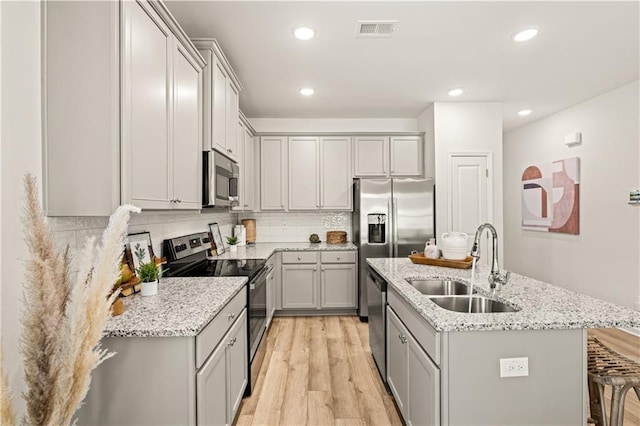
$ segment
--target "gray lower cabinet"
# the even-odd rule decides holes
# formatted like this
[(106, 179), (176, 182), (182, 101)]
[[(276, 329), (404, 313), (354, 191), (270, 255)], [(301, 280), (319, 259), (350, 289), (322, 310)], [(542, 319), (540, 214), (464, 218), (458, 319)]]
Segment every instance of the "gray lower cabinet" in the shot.
[(295, 265), (282, 265), (282, 309), (314, 309), (318, 308), (317, 291), (318, 282), (317, 273), (318, 268), (316, 264)]
[(222, 339), (220, 343), (197, 373), (196, 379), (197, 393), (197, 420), (199, 425), (228, 425), (232, 424), (243, 396), (248, 380), (247, 360), (248, 355), (247, 338), (247, 318), (245, 308), (232, 327)]
[(276, 282), (275, 284), (276, 274), (276, 270), (271, 265), (271, 269), (267, 276), (266, 281), (266, 328), (268, 329), (272, 320), (275, 310), (275, 290)]
[(407, 425), (440, 425), (439, 405), (440, 387), (440, 371), (391, 308), (387, 307), (387, 382), (399, 409)]
[(326, 251), (314, 252), (286, 252), (282, 253), (281, 304), (281, 309), (288, 310), (338, 311), (343, 312), (355, 310), (357, 306), (356, 251)]
[(344, 265), (338, 264), (321, 265), (321, 308), (352, 308), (356, 307), (356, 290), (355, 286), (356, 278), (356, 268), (355, 264), (346, 264)]

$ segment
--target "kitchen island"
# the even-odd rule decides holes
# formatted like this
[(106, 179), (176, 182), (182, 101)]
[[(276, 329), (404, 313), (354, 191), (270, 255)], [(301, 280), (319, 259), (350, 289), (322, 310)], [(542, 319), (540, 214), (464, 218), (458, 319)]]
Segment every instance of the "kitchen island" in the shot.
[[(438, 306), (408, 282), (412, 279), (453, 279), (469, 284), (472, 271), (412, 264), (407, 258), (368, 259), (368, 265), (387, 282), (388, 296), (387, 318), (387, 381), (406, 423), (421, 424), (522, 424), (569, 425), (586, 423), (586, 328), (635, 327), (640, 326), (640, 312), (628, 309), (513, 273), (511, 281), (496, 293), (496, 299), (514, 308), (516, 312), (490, 313), (465, 313), (449, 311)], [(490, 296), (487, 267), (479, 266), (474, 283), (480, 295)], [(501, 359), (505, 364), (501, 370)]]

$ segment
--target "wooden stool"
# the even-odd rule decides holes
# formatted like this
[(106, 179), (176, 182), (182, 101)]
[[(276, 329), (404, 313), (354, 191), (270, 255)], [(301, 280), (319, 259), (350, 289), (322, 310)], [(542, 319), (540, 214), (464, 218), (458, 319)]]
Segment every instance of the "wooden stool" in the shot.
[(640, 364), (614, 351), (595, 338), (588, 338), (588, 384), (590, 399), (590, 417), (589, 422), (598, 425), (607, 426), (606, 412), (604, 398), (604, 385), (611, 385), (613, 390), (611, 403), (610, 426), (623, 426), (625, 398), (628, 390), (632, 387), (640, 400)]

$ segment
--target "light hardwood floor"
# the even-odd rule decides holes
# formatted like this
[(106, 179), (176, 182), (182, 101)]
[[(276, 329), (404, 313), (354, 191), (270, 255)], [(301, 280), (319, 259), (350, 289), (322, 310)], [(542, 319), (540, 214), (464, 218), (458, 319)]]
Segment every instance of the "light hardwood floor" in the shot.
[(278, 317), (274, 318), (267, 337), (267, 350), (252, 396), (243, 401), (236, 425), (398, 425), (402, 424), (391, 397), (385, 391), (370, 353), (368, 338), (368, 327), (355, 316), (328, 316), (324, 317)]
[[(368, 326), (356, 317), (342, 316), (324, 317), (275, 317), (267, 336), (266, 354), (252, 396), (244, 400), (236, 421), (237, 425), (393, 425), (402, 425), (391, 396), (387, 395), (371, 356), (368, 339)], [(616, 351), (640, 362), (640, 338), (616, 329), (589, 330), (589, 336), (594, 336)], [(635, 393), (629, 392), (626, 397), (624, 426), (640, 426), (640, 403)], [(610, 389), (606, 389), (607, 407), (610, 407)]]
[[(603, 343), (615, 351), (626, 356), (631, 359), (640, 362), (640, 337), (632, 335), (623, 331), (616, 329), (593, 329), (588, 332), (589, 336), (597, 337)], [(625, 405), (624, 426), (640, 426), (640, 402), (636, 394), (632, 390), (627, 393)], [(611, 386), (605, 387), (605, 397), (608, 413), (610, 409), (611, 403), (610, 399), (611, 395)], [(607, 418), (609, 418), (609, 414), (607, 414)]]

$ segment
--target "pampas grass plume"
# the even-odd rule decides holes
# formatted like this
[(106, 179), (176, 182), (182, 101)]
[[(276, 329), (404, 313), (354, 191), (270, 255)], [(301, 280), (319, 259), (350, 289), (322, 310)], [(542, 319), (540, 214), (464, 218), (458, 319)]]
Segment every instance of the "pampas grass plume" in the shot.
[[(25, 227), (26, 241), (31, 258), (26, 265), (26, 279), (24, 287), (24, 306), (21, 316), (23, 331), (20, 343), (24, 361), (25, 380), (28, 390), (22, 395), (26, 402), (26, 411), (22, 424), (53, 425), (69, 425), (88, 391), (91, 379), (91, 372), (104, 360), (114, 355), (101, 347), (100, 342), (105, 325), (111, 314), (111, 305), (119, 293), (111, 291), (120, 274), (119, 266), (131, 211), (139, 214), (140, 208), (130, 205), (120, 206), (111, 217), (109, 223), (102, 236), (101, 244), (96, 248), (93, 237), (87, 240), (81, 259), (77, 281), (72, 284), (69, 277), (69, 259), (68, 250), (56, 250), (53, 233), (48, 227), (39, 202), (37, 185), (33, 176), (27, 175), (25, 179), (26, 202), (23, 219)], [(15, 418), (12, 410), (11, 397), (4, 375), (0, 370), (0, 404), (3, 425)]]

